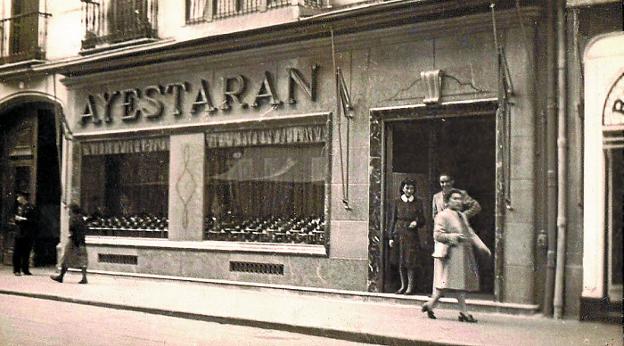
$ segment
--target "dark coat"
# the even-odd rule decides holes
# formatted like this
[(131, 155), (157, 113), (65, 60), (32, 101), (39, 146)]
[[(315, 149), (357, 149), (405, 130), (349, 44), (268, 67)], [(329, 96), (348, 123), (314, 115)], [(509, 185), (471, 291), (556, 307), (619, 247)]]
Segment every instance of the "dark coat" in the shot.
[(29, 238), (31, 239), (35, 237), (37, 232), (37, 212), (35, 207), (32, 204), (28, 203), (24, 205), (18, 204), (17, 209), (16, 215), (15, 222), (18, 227), (16, 238)]
[(60, 262), (64, 267), (77, 268), (86, 268), (88, 265), (88, 255), (86, 247), (85, 239), (87, 227), (82, 215), (71, 215), (69, 229), (70, 232), (69, 239), (64, 248), (63, 256)]
[(69, 231), (70, 233), (69, 237), (75, 246), (85, 245), (85, 239), (87, 230), (87, 226), (82, 216), (83, 215), (72, 215), (70, 219)]

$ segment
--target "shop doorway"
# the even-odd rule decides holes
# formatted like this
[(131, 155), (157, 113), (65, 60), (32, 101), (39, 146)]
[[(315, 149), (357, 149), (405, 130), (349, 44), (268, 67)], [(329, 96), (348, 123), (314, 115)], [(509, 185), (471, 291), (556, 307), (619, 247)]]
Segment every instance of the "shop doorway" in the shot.
[(56, 264), (56, 244), (58, 244), (60, 232), (60, 190), (59, 151), (57, 145), (54, 114), (51, 105), (40, 103), (29, 103), (12, 108), (0, 115), (0, 188), (2, 195), (0, 199), (0, 256), (3, 264), (11, 265), (16, 227), (14, 221), (16, 191), (29, 191), (31, 201), (37, 208), (38, 230), (34, 243), (32, 257), (33, 265), (40, 266)]
[[(405, 121), (386, 122), (385, 153), (385, 207), (386, 226), (388, 223), (393, 201), (400, 195), (399, 188), (401, 181), (406, 178), (416, 179), (417, 183), (417, 197), (423, 201), (427, 223), (419, 235), (427, 239), (428, 247), (422, 249), (419, 266), (417, 294), (430, 294), (432, 289), (432, 279), (433, 223), (431, 210), (432, 196), (441, 190), (438, 181), (440, 172), (447, 172), (454, 175), (455, 187), (465, 190), (481, 204), (482, 211), (470, 220), (472, 226), (494, 254), (495, 200), (495, 118), (493, 114), (475, 116), (435, 117)], [(384, 241), (384, 292), (395, 292), (400, 286), (398, 271), (398, 254), (396, 248), (389, 248), (388, 243)], [(479, 260), (481, 292), (487, 295), (494, 294), (494, 258), (489, 261)]]

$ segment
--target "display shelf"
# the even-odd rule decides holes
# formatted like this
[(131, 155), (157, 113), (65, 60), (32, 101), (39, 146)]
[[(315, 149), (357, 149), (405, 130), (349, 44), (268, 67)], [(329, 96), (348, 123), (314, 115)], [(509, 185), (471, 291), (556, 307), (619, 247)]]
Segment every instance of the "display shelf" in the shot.
[(295, 217), (289, 217), (283, 218), (279, 217), (244, 219), (231, 216), (223, 220), (213, 217), (207, 217), (205, 221), (204, 236), (205, 240), (224, 241), (253, 242), (280, 243), (291, 243), (314, 244), (321, 245), (325, 243), (325, 220), (321, 217), (307, 217), (303, 218)]
[(164, 217), (160, 217), (148, 215), (137, 215), (133, 216), (107, 217), (92, 216), (88, 218), (88, 235), (109, 236), (132, 237), (159, 238), (167, 238), (168, 234), (168, 219)]

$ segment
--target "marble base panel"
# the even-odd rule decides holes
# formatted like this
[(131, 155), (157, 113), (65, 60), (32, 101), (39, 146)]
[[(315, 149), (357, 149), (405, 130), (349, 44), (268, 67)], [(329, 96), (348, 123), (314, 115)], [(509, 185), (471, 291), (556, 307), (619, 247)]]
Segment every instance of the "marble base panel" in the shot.
[(533, 294), (534, 290), (534, 286), (533, 280), (529, 279), (524, 280), (519, 278), (530, 278), (534, 275), (534, 270), (533, 266), (505, 265), (504, 272), (503, 302), (511, 302), (521, 304), (534, 304), (534, 299)]
[[(164, 275), (270, 284), (351, 290), (358, 291), (366, 291), (367, 273), (367, 260), (335, 259), (324, 257), (275, 254), (264, 254), (223, 252), (207, 250), (185, 249), (159, 249), (107, 246), (88, 246), (89, 262), (89, 269), (107, 271)], [(283, 265), (283, 274), (271, 274), (234, 271), (230, 270), (230, 262), (238, 262)], [(99, 261), (100, 254), (109, 255), (123, 255), (116, 258), (132, 259), (136, 255), (136, 264), (109, 263)]]

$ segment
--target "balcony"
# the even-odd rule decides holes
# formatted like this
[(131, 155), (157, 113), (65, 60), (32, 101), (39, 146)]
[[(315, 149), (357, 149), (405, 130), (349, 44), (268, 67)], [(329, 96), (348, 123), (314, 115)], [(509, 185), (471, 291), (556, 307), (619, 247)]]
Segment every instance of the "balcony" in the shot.
[(5, 64), (45, 59), (45, 46), (47, 38), (47, 20), (51, 15), (47, 13), (35, 12), (18, 15), (0, 20), (0, 64)]
[(88, 50), (131, 42), (144, 39), (155, 39), (157, 36), (157, 16), (158, 0), (81, 0), (82, 4), (82, 20), (84, 27), (85, 33), (82, 45), (82, 50)]
[(186, 24), (192, 24), (233, 17), (259, 12), (264, 12), (274, 9), (292, 6), (298, 6), (305, 9), (322, 9), (323, 0), (186, 0)]

